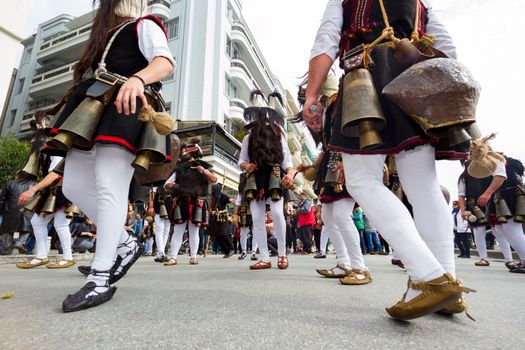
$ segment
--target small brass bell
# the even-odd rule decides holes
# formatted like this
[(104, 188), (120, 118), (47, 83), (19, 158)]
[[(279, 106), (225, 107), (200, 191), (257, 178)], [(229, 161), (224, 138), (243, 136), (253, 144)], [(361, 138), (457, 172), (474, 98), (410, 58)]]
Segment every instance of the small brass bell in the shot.
[(51, 214), (55, 212), (56, 204), (56, 196), (54, 192), (52, 192), (47, 198), (44, 203), (40, 211), (41, 216), (45, 216), (49, 214)]
[(500, 194), (501, 193), (497, 192), (494, 197), (494, 199), (496, 206), (496, 213), (497, 221), (500, 223), (507, 223), (508, 219), (512, 218), (512, 214), (505, 200)]
[(95, 98), (86, 97), (69, 116), (59, 128), (59, 132), (50, 142), (52, 146), (61, 150), (66, 151), (70, 150), (75, 145), (84, 148), (90, 148), (93, 142), (94, 136), (99, 124), (104, 108), (104, 104)]
[(525, 194), (520, 190), (518, 190), (516, 201), (514, 217), (514, 221), (523, 223), (524, 221), (525, 223)]
[(37, 192), (29, 202), (25, 204), (23, 208), (21, 208), (22, 213), (23, 212), (36, 212), (42, 205), (44, 200), (43, 196), (41, 192)]
[(80, 209), (77, 205), (73, 204), (72, 204), (65, 209), (66, 218), (68, 219), (72, 219), (76, 216), (80, 215)]
[(283, 191), (281, 183), (280, 174), (280, 166), (278, 165), (274, 165), (273, 170), (270, 175), (269, 184), (269, 193), (272, 201), (276, 202), (280, 200), (281, 199), (283, 195)]
[(159, 209), (159, 217), (164, 220), (167, 219), (168, 219), (168, 215), (166, 205), (163, 203), (161, 203)]
[(256, 177), (254, 173), (248, 175), (246, 182), (245, 189), (245, 197), (248, 202), (249, 202), (255, 198), (257, 194), (257, 190)]
[(447, 133), (448, 131), (448, 138), (450, 146), (455, 146), (457, 145), (468, 141), (471, 140), (471, 137), (467, 132), (462, 126), (454, 126), (449, 128), (448, 127)]
[(173, 222), (176, 224), (178, 224), (182, 223), (182, 219), (180, 207), (178, 204), (175, 204), (173, 210)]

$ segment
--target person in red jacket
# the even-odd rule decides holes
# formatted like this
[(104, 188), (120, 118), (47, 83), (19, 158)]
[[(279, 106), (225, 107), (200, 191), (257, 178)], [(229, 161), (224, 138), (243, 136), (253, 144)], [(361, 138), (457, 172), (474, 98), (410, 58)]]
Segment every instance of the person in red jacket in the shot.
[(312, 235), (313, 233), (312, 228), (316, 223), (312, 202), (309, 200), (303, 191), (300, 195), (300, 202), (298, 205), (298, 238), (302, 241), (304, 254), (312, 254)]

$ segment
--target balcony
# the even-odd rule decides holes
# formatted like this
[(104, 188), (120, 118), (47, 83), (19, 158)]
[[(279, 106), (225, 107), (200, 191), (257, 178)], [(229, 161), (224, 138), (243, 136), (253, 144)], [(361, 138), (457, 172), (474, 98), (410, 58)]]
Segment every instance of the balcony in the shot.
[(244, 115), (244, 109), (248, 107), (246, 103), (241, 99), (237, 98), (231, 98), (230, 101), (229, 117), (237, 124), (241, 126), (245, 126)]
[(248, 92), (254, 89), (261, 89), (251, 74), (245, 63), (239, 59), (232, 59), (231, 64), (230, 76), (237, 82), (239, 86), (241, 86), (243, 90)]
[(72, 83), (72, 75), (76, 61), (67, 65), (43, 72), (34, 76), (32, 80), (32, 84), (29, 89), (30, 96), (35, 100), (46, 98), (53, 96), (57, 98), (61, 97)]
[(39, 63), (44, 65), (55, 60), (59, 60), (63, 62), (69, 62), (78, 60), (89, 37), (91, 30), (91, 24), (87, 24), (77, 29), (62, 34), (57, 36), (46, 38), (43, 42), (37, 57)]
[(149, 13), (153, 14), (163, 20), (166, 20), (171, 17), (171, 9), (170, 11), (171, 6), (170, 2), (165, 0), (149, 0), (148, 2), (148, 6), (147, 13)]

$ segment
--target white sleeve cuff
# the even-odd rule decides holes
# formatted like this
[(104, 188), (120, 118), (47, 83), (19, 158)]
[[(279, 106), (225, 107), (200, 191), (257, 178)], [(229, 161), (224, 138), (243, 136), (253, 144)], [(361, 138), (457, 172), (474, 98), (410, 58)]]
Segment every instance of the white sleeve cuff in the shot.
[(145, 19), (140, 21), (137, 29), (139, 49), (149, 63), (156, 57), (164, 57), (170, 61), (175, 70), (176, 64), (172, 54), (168, 46), (166, 36), (158, 24), (151, 20)]

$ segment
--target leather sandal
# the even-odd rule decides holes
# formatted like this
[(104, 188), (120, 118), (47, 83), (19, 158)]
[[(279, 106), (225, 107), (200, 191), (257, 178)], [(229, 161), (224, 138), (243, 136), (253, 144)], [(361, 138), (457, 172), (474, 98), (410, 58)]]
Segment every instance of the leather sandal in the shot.
[(164, 266), (170, 266), (177, 265), (177, 260), (173, 258), (170, 258), (168, 261), (164, 262)]
[[(316, 272), (323, 276), (327, 278), (342, 278), (347, 276), (352, 273), (351, 272), (352, 270), (338, 264), (336, 267), (329, 269), (316, 269)], [(335, 270), (338, 269), (345, 271), (342, 273), (336, 273)]]
[(480, 259), (480, 260), (475, 262), (475, 266), (488, 266), (490, 265), (489, 261), (488, 261), (484, 259)]
[(250, 268), (252, 270), (269, 269), (273, 266), (272, 265), (271, 262), (258, 261), (257, 263), (251, 265)]
[[(50, 269), (54, 269), (67, 268), (75, 264), (75, 261), (73, 260), (62, 260), (57, 263), (51, 264), (47, 264), (46, 267)], [(66, 263), (61, 263), (64, 262)]]
[(288, 260), (286, 256), (279, 256), (278, 259), (278, 268), (282, 270), (287, 269), (289, 265)]
[(448, 305), (442, 309), (437, 311), (437, 313), (444, 314), (454, 314), (465, 313), (466, 316), (473, 321), (475, 321), (474, 317), (469, 314), (468, 311), (468, 307), (464, 298), (462, 297), (452, 303)]
[[(350, 274), (342, 278), (340, 278), (340, 283), (344, 285), (362, 285), (371, 283), (372, 279), (370, 272), (367, 270), (362, 270), (352, 269)], [(356, 275), (363, 275), (364, 277), (365, 278), (360, 278)]]
[(190, 265), (198, 265), (199, 263), (199, 262), (196, 258), (192, 257), (189, 262)]
[[(17, 262), (16, 267), (23, 269), (28, 269), (32, 268), (49, 264), (49, 259), (47, 258), (42, 259), (40, 258), (34, 258), (29, 261), (29, 262), (22, 263), (18, 263)], [(40, 261), (35, 264), (31, 263), (32, 260), (36, 260)]]
[(455, 302), (462, 297), (463, 292), (468, 293), (475, 292), (475, 290), (461, 286), (461, 281), (452, 277), (449, 273), (445, 273), (444, 275), (433, 280), (426, 282), (413, 283), (409, 278), (407, 285), (407, 292), (409, 288), (422, 291), (422, 293), (409, 301), (405, 301), (406, 296), (406, 292), (398, 303), (391, 307), (386, 309), (387, 312), (391, 317), (402, 320), (409, 320), (427, 315), (440, 310)]
[[(127, 274), (128, 271), (135, 262), (139, 259), (143, 252), (143, 247), (134, 240), (129, 238), (126, 242), (119, 244), (118, 248), (126, 247), (131, 248), (124, 257), (118, 255), (114, 264), (110, 270), (111, 272), (109, 280), (109, 284), (114, 284)], [(123, 261), (130, 255), (133, 257), (125, 263), (125, 265)], [(130, 247), (129, 244), (135, 241), (135, 247)]]

